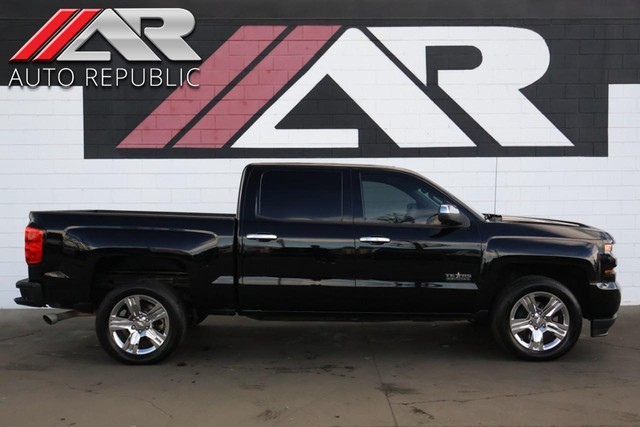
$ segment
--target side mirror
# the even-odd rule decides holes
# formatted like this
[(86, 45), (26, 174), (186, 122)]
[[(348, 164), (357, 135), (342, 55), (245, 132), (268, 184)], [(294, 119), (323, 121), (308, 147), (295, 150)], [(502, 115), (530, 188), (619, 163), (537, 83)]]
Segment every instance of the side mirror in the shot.
[(468, 217), (460, 212), (460, 210), (454, 205), (442, 204), (439, 210), (438, 218), (441, 223), (445, 225), (457, 226), (466, 227), (470, 226), (470, 221)]

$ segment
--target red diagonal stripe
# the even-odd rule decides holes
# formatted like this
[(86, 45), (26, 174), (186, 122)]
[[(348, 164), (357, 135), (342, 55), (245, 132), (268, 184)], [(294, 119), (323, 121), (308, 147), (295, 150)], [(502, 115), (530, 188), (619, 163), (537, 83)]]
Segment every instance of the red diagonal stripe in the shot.
[(15, 62), (28, 61), (62, 26), (64, 24), (76, 13), (78, 9), (60, 9), (48, 22), (42, 27), (36, 33), (10, 60), (10, 62)]
[(203, 117), (175, 146), (183, 148), (220, 148), (225, 144), (311, 60), (340, 27), (336, 26), (298, 26), (240, 82)]
[(65, 46), (103, 9), (84, 9), (76, 15), (66, 27), (51, 40), (48, 44), (34, 59), (34, 61), (43, 62), (47, 62), (52, 61)]
[(193, 119), (201, 110), (263, 52), (284, 30), (286, 26), (242, 26), (201, 65), (199, 75), (194, 75), (200, 86), (196, 88), (186, 85), (175, 90), (120, 143), (117, 148), (161, 148), (167, 145), (173, 137)]

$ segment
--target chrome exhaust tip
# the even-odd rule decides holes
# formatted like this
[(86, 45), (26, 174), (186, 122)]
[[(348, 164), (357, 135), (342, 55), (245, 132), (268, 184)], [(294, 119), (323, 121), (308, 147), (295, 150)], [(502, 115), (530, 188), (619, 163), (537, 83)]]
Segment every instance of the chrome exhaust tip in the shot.
[(70, 310), (60, 313), (55, 313), (47, 314), (43, 315), (43, 319), (48, 325), (52, 325), (64, 320), (80, 316), (87, 315), (87, 314), (79, 312), (75, 310)]

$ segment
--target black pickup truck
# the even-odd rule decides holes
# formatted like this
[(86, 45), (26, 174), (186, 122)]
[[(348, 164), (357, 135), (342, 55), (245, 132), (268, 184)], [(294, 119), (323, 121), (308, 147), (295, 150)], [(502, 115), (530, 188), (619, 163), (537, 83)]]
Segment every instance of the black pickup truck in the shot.
[(237, 215), (106, 211), (72, 211), (32, 212), (25, 234), (25, 251), (30, 277), (17, 283), (22, 296), (14, 300), (21, 305), (73, 309), (59, 316), (45, 316), (49, 323), (81, 313), (96, 313), (96, 333), (103, 348), (118, 361), (133, 364), (154, 363), (169, 355), (179, 344), (189, 326), (195, 326), (208, 315), (241, 315), (259, 319), (306, 320), (404, 320), (467, 319), (490, 322), (497, 340), (517, 356), (531, 360), (549, 360), (567, 353), (578, 340), (584, 318), (591, 320), (591, 336), (604, 336), (615, 320), (621, 295), (615, 279), (616, 260), (612, 254), (613, 239), (607, 232), (572, 222), (490, 215), (481, 216), (446, 191), (417, 174), (402, 169), (353, 165), (253, 164), (246, 167), (242, 178)]

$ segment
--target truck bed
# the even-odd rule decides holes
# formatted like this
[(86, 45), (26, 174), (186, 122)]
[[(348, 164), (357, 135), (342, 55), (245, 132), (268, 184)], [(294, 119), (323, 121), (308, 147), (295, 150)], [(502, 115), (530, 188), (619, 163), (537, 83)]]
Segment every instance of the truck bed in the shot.
[[(29, 266), (29, 276), (31, 280), (41, 284), (47, 291), (41, 295), (35, 294), (31, 305), (40, 306), (46, 304), (63, 308), (96, 307), (95, 296), (90, 290), (96, 288), (98, 280), (126, 280), (126, 273), (134, 271), (146, 277), (171, 274), (190, 283), (192, 297), (220, 309), (229, 309), (235, 306), (233, 290), (233, 252), (236, 223), (236, 217), (232, 214), (217, 214), (170, 212), (94, 210), (69, 210), (65, 211), (37, 211), (30, 214), (30, 226), (45, 230), (44, 254), (42, 263)], [(221, 278), (223, 284), (212, 289), (211, 283)]]

